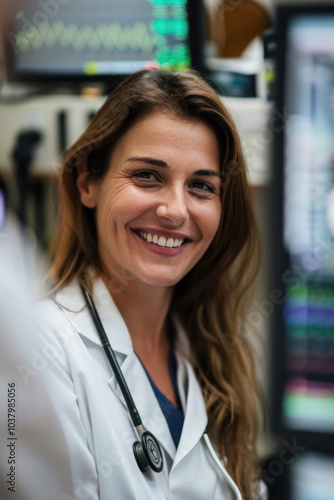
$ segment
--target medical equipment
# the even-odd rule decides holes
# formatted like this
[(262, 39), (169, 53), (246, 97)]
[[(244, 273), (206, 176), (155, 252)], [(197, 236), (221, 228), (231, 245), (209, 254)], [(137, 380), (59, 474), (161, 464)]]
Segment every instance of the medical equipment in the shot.
[(145, 472), (149, 467), (156, 472), (160, 472), (163, 467), (163, 459), (159, 444), (153, 434), (148, 431), (144, 431), (140, 416), (128, 387), (114, 353), (111, 347), (93, 301), (87, 290), (81, 287), (87, 306), (90, 312), (104, 349), (112, 368), (127, 405), (133, 424), (136, 428), (142, 442), (136, 441), (133, 445), (133, 451), (138, 465), (141, 471)]

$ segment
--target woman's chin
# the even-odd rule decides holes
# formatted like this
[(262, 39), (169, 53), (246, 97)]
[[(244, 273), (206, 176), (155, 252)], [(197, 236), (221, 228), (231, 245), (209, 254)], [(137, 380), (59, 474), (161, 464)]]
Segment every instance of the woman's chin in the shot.
[(184, 274), (175, 273), (175, 274), (169, 272), (165, 273), (154, 273), (156, 274), (143, 273), (142, 275), (138, 275), (137, 278), (138, 280), (147, 285), (158, 288), (169, 288), (175, 286), (184, 276)]

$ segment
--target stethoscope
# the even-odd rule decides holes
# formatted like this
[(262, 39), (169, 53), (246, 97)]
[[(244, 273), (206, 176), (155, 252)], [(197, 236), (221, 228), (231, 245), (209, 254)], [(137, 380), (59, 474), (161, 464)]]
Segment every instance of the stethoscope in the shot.
[[(82, 285), (81, 288), (86, 304), (90, 313), (103, 347), (126, 403), (134, 426), (137, 430), (140, 440), (133, 443), (133, 452), (140, 471), (145, 472), (151, 468), (154, 472), (161, 472), (163, 468), (163, 456), (158, 441), (152, 433), (144, 429), (142, 423), (139, 413), (124, 377), (114, 352), (109, 342), (105, 331), (94, 303), (88, 291)], [(210, 452), (218, 466), (223, 473), (228, 483), (235, 494), (237, 500), (242, 500), (240, 492), (234, 481), (223, 466), (212, 445), (206, 430), (204, 431), (203, 437)]]

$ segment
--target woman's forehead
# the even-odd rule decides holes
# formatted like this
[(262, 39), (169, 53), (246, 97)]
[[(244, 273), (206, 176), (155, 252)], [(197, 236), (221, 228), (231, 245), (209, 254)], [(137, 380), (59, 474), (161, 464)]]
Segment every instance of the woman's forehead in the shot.
[(116, 146), (114, 153), (118, 153), (118, 156), (136, 156), (152, 152), (158, 152), (167, 157), (174, 154), (186, 155), (190, 158), (198, 156), (208, 158), (208, 161), (216, 163), (219, 147), (216, 136), (210, 127), (204, 122), (200, 120), (184, 119), (178, 117), (170, 113), (166, 113), (156, 112), (146, 116), (137, 122), (125, 133)]

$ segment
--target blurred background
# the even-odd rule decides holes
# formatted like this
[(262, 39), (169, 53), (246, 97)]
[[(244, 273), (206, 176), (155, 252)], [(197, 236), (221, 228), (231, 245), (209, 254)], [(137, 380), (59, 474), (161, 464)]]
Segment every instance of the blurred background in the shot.
[[(259, 0), (94, 0), (0, 0), (0, 245), (12, 245), (14, 257), (17, 247), (21, 245), (20, 227), (24, 227), (31, 248), (38, 248), (39, 256), (47, 254), (57, 213), (57, 170), (64, 152), (80, 135), (112, 89), (127, 75), (142, 68), (161, 67), (167, 71), (193, 68), (199, 71), (217, 91), (235, 119), (244, 151), (262, 240), (262, 262), (259, 277), (252, 291), (249, 314), (240, 320), (241, 335), (253, 338), (259, 375), (264, 388), (268, 417), (263, 426), (259, 447), (265, 480), (271, 500), (334, 500), (334, 2)], [(14, 237), (7, 222), (14, 217), (18, 222)], [(236, 173), (227, 171), (227, 181)]]

